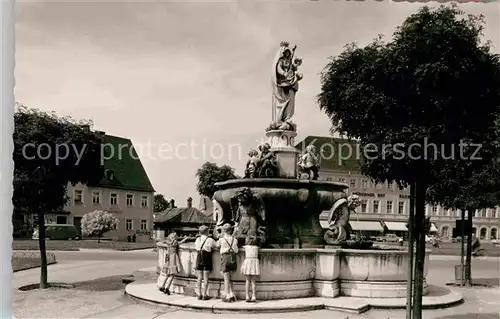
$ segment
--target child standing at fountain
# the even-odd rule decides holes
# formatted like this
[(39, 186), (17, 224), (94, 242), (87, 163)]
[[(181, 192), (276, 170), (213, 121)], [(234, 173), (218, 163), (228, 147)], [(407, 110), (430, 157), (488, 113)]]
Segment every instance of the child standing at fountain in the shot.
[(177, 234), (174, 230), (174, 232), (170, 233), (164, 243), (165, 243), (167, 247), (166, 252), (164, 264), (163, 268), (158, 279), (159, 290), (165, 294), (170, 295), (170, 287), (173, 281), (174, 275), (180, 272), (181, 267), (180, 260), (178, 254), (178, 249), (179, 245), (185, 242), (189, 238), (187, 237), (179, 241)]
[[(256, 302), (256, 279), (260, 274), (260, 268), (258, 256), (258, 252), (259, 248), (257, 245), (257, 240), (256, 236), (248, 236), (245, 241), (245, 247), (244, 245), (245, 255), (245, 259), (242, 264), (241, 268), (241, 272), (246, 278), (245, 288), (246, 298), (246, 302)], [(251, 300), (250, 298), (249, 289), (251, 284), (252, 294)]]
[(236, 259), (238, 251), (238, 243), (236, 239), (232, 234), (234, 230), (230, 224), (227, 223), (223, 225), (223, 231), (224, 235), (218, 240), (218, 246), (220, 247), (221, 261), (221, 271), (224, 279), (225, 299), (222, 300), (225, 302), (231, 302), (236, 300), (233, 289), (233, 285), (231, 277), (232, 273), (237, 270), (237, 263)]
[[(209, 298), (207, 294), (208, 292), (209, 275), (213, 268), (212, 261), (212, 249), (216, 244), (214, 240), (208, 236), (209, 234), (209, 228), (203, 224), (199, 229), (200, 236), (196, 239), (195, 243), (195, 247), (197, 252), (196, 264), (197, 280), (197, 285), (196, 285), (198, 296), (198, 300), (208, 300)], [(202, 289), (202, 279), (203, 281), (203, 292)]]

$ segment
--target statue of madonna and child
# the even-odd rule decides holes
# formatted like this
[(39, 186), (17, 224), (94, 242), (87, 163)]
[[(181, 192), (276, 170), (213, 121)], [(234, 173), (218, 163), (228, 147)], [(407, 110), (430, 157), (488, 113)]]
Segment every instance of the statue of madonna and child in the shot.
[(288, 42), (281, 42), (280, 47), (273, 62), (272, 71), (272, 85), (273, 89), (272, 110), (272, 123), (267, 130), (296, 130), (296, 126), (291, 120), (295, 111), (295, 96), (298, 89), (298, 82), (304, 77), (298, 70), (302, 63), (302, 59), (298, 57), (294, 57), (296, 46), (291, 47)]

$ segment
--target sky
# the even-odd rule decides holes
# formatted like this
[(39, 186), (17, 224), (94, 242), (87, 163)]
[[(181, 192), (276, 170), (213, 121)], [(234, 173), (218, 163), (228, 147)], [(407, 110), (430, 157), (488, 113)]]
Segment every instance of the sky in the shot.
[[(298, 45), (296, 55), (303, 58), (302, 71), (304, 77), (296, 97), (296, 110), (293, 120), (298, 126), (297, 142), (309, 135), (329, 135), (330, 121), (318, 106), (315, 99), (320, 90), (320, 74), (330, 57), (338, 55), (348, 43), (355, 42), (362, 47), (382, 33), (388, 40), (396, 26), (424, 4), (418, 3), (380, 1), (212, 1), (153, 2), (137, 1), (33, 1), (17, 0), (16, 5), (16, 101), (29, 107), (71, 116), (77, 119), (92, 119), (95, 128), (108, 134), (131, 138), (156, 191), (176, 200), (181, 207), (190, 195), (197, 204), (199, 197), (196, 190), (196, 170), (206, 161), (230, 165), (242, 176), (248, 150), (259, 144), (271, 119), (271, 75), (272, 61), (281, 41), (285, 40)], [(495, 51), (499, 53), (499, 3), (471, 3), (460, 5), (467, 13), (484, 14), (486, 22), (485, 39), (492, 41)]]

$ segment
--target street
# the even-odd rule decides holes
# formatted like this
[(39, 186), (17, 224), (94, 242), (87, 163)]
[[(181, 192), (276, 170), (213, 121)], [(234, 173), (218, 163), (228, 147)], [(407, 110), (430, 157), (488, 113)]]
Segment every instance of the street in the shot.
[[(46, 291), (21, 292), (17, 290), (20, 286), (35, 283), (39, 280), (39, 268), (15, 273), (12, 280), (13, 302), (13, 313), (18, 318), (36, 318), (59, 317), (63, 314), (67, 318), (167, 318), (174, 311), (176, 316), (183, 316), (187, 318), (211, 318), (219, 315), (214, 314), (184, 311), (142, 304), (124, 296), (122, 289), (103, 291), (96, 291), (89, 294), (89, 290), (69, 289), (50, 289)], [(79, 252), (55, 252), (59, 264), (49, 266), (49, 281), (71, 283), (119, 275), (128, 276), (137, 269), (154, 266), (156, 262), (156, 252), (149, 250), (120, 252), (107, 250), (83, 250)], [(424, 318), (466, 318), (461, 316), (467, 314), (476, 318), (497, 318), (500, 311), (500, 288), (461, 289), (456, 289), (464, 295), (465, 303), (456, 307), (440, 310), (425, 310)], [(454, 276), (453, 266), (459, 262), (459, 258), (455, 256), (431, 256), (427, 278), (428, 284), (443, 285), (452, 281)], [(472, 265), (474, 278), (497, 278), (500, 271), (500, 259), (490, 257), (473, 259)], [(347, 318), (346, 313), (322, 310), (310, 312), (279, 314), (272, 314), (272, 318)], [(364, 314), (358, 315), (349, 314), (349, 319), (364, 318), (376, 319), (383, 318), (404, 318), (404, 310), (371, 310)], [(263, 316), (254, 314), (238, 314), (237, 318), (254, 318)], [(482, 316), (476, 317), (480, 312)]]
[[(445, 242), (441, 242), (439, 248), (435, 248), (429, 243), (426, 244), (426, 248), (432, 250), (432, 255), (452, 255), (459, 256), (461, 253), (461, 244), (459, 243)], [(480, 243), (484, 251), (485, 256), (489, 256), (500, 257), (500, 246), (489, 243)], [(378, 243), (378, 242), (374, 245), (384, 245), (397, 246), (399, 243), (384, 242)], [(404, 246), (407, 247), (407, 242), (404, 242)]]

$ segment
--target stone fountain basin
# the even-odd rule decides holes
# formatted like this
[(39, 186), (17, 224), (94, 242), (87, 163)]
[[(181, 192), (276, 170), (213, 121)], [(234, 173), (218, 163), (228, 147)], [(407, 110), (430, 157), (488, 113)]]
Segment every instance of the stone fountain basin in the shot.
[[(306, 249), (261, 249), (259, 253), (261, 274), (257, 282), (257, 298), (261, 300), (315, 297), (313, 296), (334, 298), (340, 295), (358, 297), (387, 298), (406, 298), (408, 251), (398, 250), (364, 250), (308, 248)], [(176, 293), (193, 295), (196, 284), (196, 272), (194, 268), (196, 263), (196, 252), (193, 243), (180, 245), (179, 253), (182, 269), (174, 282), (172, 290)], [(210, 276), (209, 293), (212, 297), (219, 298), (224, 297), (224, 288), (222, 275), (220, 271), (220, 255), (218, 250), (213, 250), (213, 264), (214, 268)], [(233, 276), (235, 292), (238, 298), (244, 298), (245, 278), (240, 273), (240, 266), (244, 259), (244, 252), (239, 252), (238, 257), (238, 269)], [(165, 258), (166, 248), (164, 244), (158, 243), (158, 270), (162, 268)], [(424, 278), (427, 274), (427, 267), (431, 250), (427, 250), (426, 255)], [(424, 294), (427, 294), (427, 285), (424, 281)]]
[(309, 180), (287, 179), (275, 178), (271, 179), (263, 178), (251, 178), (247, 179), (236, 179), (214, 184), (219, 190), (215, 192), (214, 197), (223, 207), (223, 209), (229, 208), (231, 199), (239, 189), (248, 187), (262, 197), (267, 207), (271, 201), (280, 203), (285, 206), (292, 206), (296, 205), (305, 206), (313, 197), (315, 206), (323, 210), (329, 210), (334, 202), (340, 198), (346, 197), (345, 190), (349, 189), (347, 184), (327, 181)]

